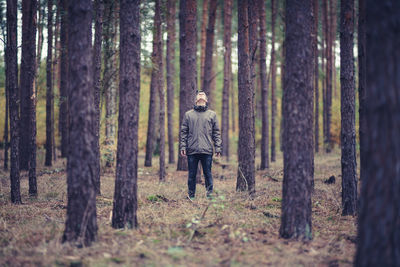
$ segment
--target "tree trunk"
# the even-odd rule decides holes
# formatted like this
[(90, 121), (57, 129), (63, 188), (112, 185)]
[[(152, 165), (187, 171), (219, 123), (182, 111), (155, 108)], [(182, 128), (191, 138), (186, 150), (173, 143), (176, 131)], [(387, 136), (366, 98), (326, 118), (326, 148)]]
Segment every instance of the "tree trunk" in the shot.
[(137, 161), (138, 151), (138, 134), (139, 114), (140, 92), (140, 64), (132, 64), (132, 62), (140, 63), (140, 24), (139, 20), (140, 0), (121, 0), (120, 5), (120, 64), (119, 73), (120, 81), (119, 91), (120, 99), (119, 106), (117, 163), (112, 222), (112, 228), (123, 228), (126, 226), (130, 228), (135, 228), (138, 226), (137, 215), (137, 179), (138, 165)]
[(161, 7), (161, 0), (155, 0), (155, 14), (154, 18), (155, 28), (155, 39), (156, 43), (157, 55), (156, 61), (158, 70), (157, 71), (157, 77), (156, 86), (158, 91), (159, 101), (159, 124), (160, 142), (159, 151), (160, 149), (159, 164), (159, 180), (164, 183), (165, 179), (165, 94), (164, 83), (163, 60), (163, 47), (162, 30)]
[(7, 74), (7, 82), (10, 101), (10, 143), (11, 147), (10, 158), (11, 165), (10, 172), (11, 196), (11, 202), (15, 204), (21, 204), (19, 162), (20, 164), (19, 153), (19, 112), (18, 81), (17, 47), (17, 0), (7, 0)]
[[(207, 20), (208, 10), (209, 0), (203, 0), (202, 13), (201, 33), (200, 34), (200, 44), (201, 48), (200, 55), (200, 82), (203, 83), (204, 77), (204, 70), (206, 54), (206, 38)], [(215, 0), (210, 0), (213, 1), (217, 1)]]
[(21, 132), (20, 147), (21, 152), (20, 157), (20, 168), (28, 171), (31, 154), (36, 153), (36, 147), (32, 148), (32, 137), (36, 131), (32, 126), (36, 128), (31, 121), (33, 118), (35, 121), (35, 114), (31, 114), (32, 111), (35, 112), (35, 101), (34, 82), (36, 65), (36, 18), (37, 1), (22, 1), (22, 42), (21, 63), (20, 86), (20, 110), (21, 114), (20, 129)]
[(103, 35), (104, 45), (104, 64), (103, 81), (104, 91), (106, 96), (105, 100), (106, 106), (106, 121), (105, 134), (106, 156), (106, 166), (109, 167), (113, 166), (115, 161), (115, 147), (116, 114), (117, 72), (117, 31), (116, 27), (117, 11), (117, 2), (113, 0), (104, 0), (104, 12), (105, 10), (104, 19)]
[(102, 33), (104, 5), (103, 0), (97, 0), (94, 2), (95, 6), (95, 12), (96, 16), (95, 23), (95, 35), (93, 51), (93, 93), (94, 101), (95, 115), (93, 120), (93, 124), (95, 136), (95, 143), (94, 148), (95, 157), (94, 174), (96, 187), (96, 191), (97, 195), (101, 194), (100, 166), (100, 117), (101, 113), (100, 108), (100, 102), (101, 80), (101, 55)]
[(265, 1), (261, 0), (258, 0), (259, 18), (260, 28), (259, 32), (260, 38), (260, 59), (259, 63), (260, 67), (261, 91), (262, 115), (262, 130), (261, 137), (262, 135), (261, 146), (261, 169), (269, 169), (269, 129), (268, 106), (268, 88), (266, 68), (267, 68), (266, 63), (267, 52), (266, 49), (266, 12)]
[(366, 39), (366, 66), (365, 109), (366, 123), (364, 159), (369, 163), (361, 166), (365, 168), (363, 172), (360, 202), (360, 213), (358, 219), (357, 253), (355, 259), (355, 266), (400, 266), (400, 214), (400, 175), (398, 166), (400, 161), (400, 107), (399, 101), (400, 89), (400, 55), (397, 47), (400, 42), (400, 2), (393, 0), (384, 2), (368, 0), (365, 4), (360, 1), (360, 8), (366, 8), (366, 21), (365, 28), (367, 32)]
[(43, 30), (45, 14), (45, 1), (42, 1), (38, 0), (38, 15), (37, 32), (38, 36), (37, 49), (36, 57), (35, 70), (35, 85), (34, 83), (36, 95), (35, 96), (37, 99), (38, 89), (38, 82), (39, 72), (41, 61), (42, 50), (43, 44)]
[(159, 77), (161, 69), (159, 65), (159, 58), (163, 56), (160, 54), (157, 37), (157, 33), (158, 27), (161, 27), (160, 22), (156, 20), (156, 16), (154, 16), (153, 37), (152, 65), (152, 70), (150, 86), (150, 100), (148, 112), (148, 123), (146, 143), (146, 151), (144, 167), (145, 166), (149, 167), (152, 166), (152, 158), (154, 151), (154, 144), (157, 132), (156, 128), (157, 104), (158, 89), (159, 83)]
[(20, 86), (21, 88), (21, 121), (20, 125), (21, 135), (21, 168), (25, 170), (25, 164), (27, 159), (29, 174), (29, 194), (35, 196), (37, 195), (36, 171), (36, 100), (34, 88), (34, 84), (36, 65), (36, 26), (37, 4), (36, 0), (30, 1), (22, 1), (22, 41), (21, 64)]
[[(53, 153), (53, 160), (56, 161), (57, 159), (56, 151), (55, 132), (55, 110), (54, 100), (56, 95), (55, 92), (55, 86), (60, 90), (60, 81), (61, 71), (60, 73), (61, 65), (60, 63), (61, 53), (60, 34), (61, 22), (60, 20), (61, 0), (57, 0), (57, 4), (55, 8), (56, 17), (54, 22), (55, 26), (54, 34), (53, 59), (52, 73), (53, 79), (53, 103), (51, 104), (52, 112), (52, 121), (53, 129), (52, 133)], [(58, 125), (59, 132), (60, 134), (60, 122)], [(55, 81), (55, 77), (57, 74), (57, 81)], [(60, 111), (59, 113), (59, 119), (60, 117)]]
[(326, 45), (326, 54), (325, 52), (326, 60), (326, 77), (325, 100), (324, 104), (325, 110), (325, 120), (326, 120), (325, 124), (326, 129), (325, 136), (325, 148), (327, 153), (331, 152), (332, 147), (332, 143), (330, 134), (331, 114), (332, 87), (332, 43), (331, 24), (330, 15), (329, 17), (328, 1), (329, 1), (329, 8), (332, 8), (332, 0), (328, 0), (323, 0), (325, 14), (324, 18), (326, 21), (325, 33)]
[(53, 129), (52, 120), (53, 86), (51, 66), (52, 68), (52, 54), (53, 32), (53, 24), (52, 20), (53, 16), (53, 2), (48, 0), (48, 25), (47, 29), (48, 33), (48, 46), (47, 50), (46, 71), (46, 114), (46, 143), (45, 166), (52, 166), (52, 156), (53, 152), (52, 133)]
[[(249, 39), (249, 18), (248, 16), (249, 4), (247, 0), (237, 0), (238, 8), (238, 73), (241, 73), (238, 77), (238, 91), (239, 113), (239, 130), (238, 153), (238, 169), (236, 190), (241, 191), (248, 190), (251, 195), (255, 192), (255, 141), (254, 133), (254, 93), (251, 80), (251, 62)], [(254, 4), (253, 1), (249, 5)]]
[[(180, 46), (180, 89), (179, 112), (179, 125), (181, 125), (184, 114), (192, 108), (197, 88), (197, 65), (196, 61), (197, 29), (196, 24), (197, 10), (196, 12), (197, 5), (197, 1), (193, 0), (180, 0), (179, 20), (180, 28), (179, 36)], [(181, 170), (184, 171), (188, 169), (186, 157), (182, 157), (179, 152), (177, 167), (177, 170)], [(179, 138), (180, 140), (180, 133)]]
[(235, 107), (235, 98), (234, 81), (234, 76), (231, 72), (231, 114), (232, 128), (232, 132), (236, 132), (236, 124)]
[(275, 33), (276, 11), (276, 7), (275, 0), (271, 0), (271, 11), (272, 15), (271, 20), (271, 30), (272, 34), (271, 43), (271, 161), (275, 163), (276, 157), (276, 144), (275, 131), (276, 133), (275, 126), (275, 122), (277, 114), (276, 84), (276, 74), (275, 51)]
[(314, 139), (315, 137), (314, 146), (315, 152), (319, 152), (319, 75), (318, 52), (318, 18), (319, 0), (314, 0), (314, 5), (313, 9), (314, 13), (314, 29), (313, 27), (314, 33), (314, 45), (314, 84), (315, 100), (314, 121), (315, 125), (314, 130)]
[(367, 118), (365, 113), (366, 109), (366, 33), (365, 0), (359, 0), (358, 3), (359, 12), (358, 13), (358, 34), (357, 32), (358, 40), (358, 69), (359, 67), (358, 75), (359, 89), (358, 87), (359, 107), (359, 135), (360, 157), (360, 180), (363, 180), (364, 174), (365, 169), (366, 171), (367, 163), (365, 158), (366, 132), (367, 132), (366, 123)]
[(92, 169), (95, 164), (96, 156), (93, 150), (95, 142), (95, 135), (93, 131), (93, 120), (95, 112), (93, 94), (91, 93), (93, 84), (92, 67), (91, 41), (92, 4), (92, 0), (69, 0), (68, 11), (68, 21), (70, 29), (68, 36), (69, 84), (68, 96), (69, 102), (70, 122), (69, 133), (70, 139), (67, 169), (68, 199), (66, 224), (62, 242), (70, 242), (78, 246), (88, 246), (97, 239), (96, 202), (96, 189), (94, 173)]
[(60, 90), (59, 125), (61, 140), (61, 157), (67, 157), (68, 153), (69, 139), (68, 135), (69, 121), (68, 98), (69, 75), (68, 56), (68, 11), (68, 2), (71, 0), (60, 0), (60, 14), (61, 18), (60, 37), (61, 52), (60, 59)]
[(337, 0), (332, 0), (331, 5), (332, 5), (331, 14), (331, 28), (332, 48), (332, 84), (334, 96), (336, 99), (337, 95), (337, 81), (336, 60), (336, 52), (335, 54), (336, 48), (336, 42), (337, 22)]
[(285, 43), (286, 47), (284, 93), (284, 136), (285, 140), (284, 151), (284, 174), (283, 183), (282, 210), (280, 232), (280, 237), (307, 240), (312, 239), (311, 212), (311, 191), (313, 152), (313, 83), (312, 74), (313, 70), (312, 27), (313, 20), (312, 15), (312, 1), (286, 0), (286, 24)]
[(213, 58), (214, 36), (214, 31), (216, 18), (217, 0), (211, 0), (210, 2), (208, 18), (208, 24), (206, 38), (205, 60), (204, 65), (204, 76), (202, 82), (202, 89), (210, 99), (212, 99), (211, 94), (211, 82), (213, 78)]
[[(4, 136), (4, 170), (8, 170), (8, 158), (9, 138), (9, 110), (10, 110), (9, 106), (10, 98), (9, 93), (8, 76), (7, 63), (8, 65), (7, 54), (7, 44), (5, 44), (4, 47), (4, 52), (5, 72), (5, 115)], [(6, 30), (2, 25), (2, 30), (3, 40), (7, 40), (7, 35)]]
[(229, 161), (229, 104), (229, 99), (232, 75), (232, 64), (231, 60), (232, 48), (231, 40), (232, 32), (232, 0), (226, 0), (224, 3), (224, 49), (224, 74), (222, 100), (222, 113), (221, 111), (222, 120), (221, 118), (222, 123), (221, 127), (222, 139), (223, 146), (222, 147), (222, 155)]
[(167, 105), (168, 127), (168, 138), (169, 160), (169, 164), (175, 163), (174, 136), (174, 127), (173, 114), (175, 105), (174, 102), (175, 78), (175, 44), (176, 36), (175, 31), (176, 9), (176, 0), (167, 0), (167, 30), (168, 34), (167, 41), (166, 64), (166, 68), (167, 76), (166, 74), (167, 82)]
[(355, 88), (354, 65), (354, 54), (353, 56), (354, 42), (353, 38), (354, 32), (354, 1), (341, 0), (340, 31), (340, 66), (341, 102), (341, 158), (342, 180), (342, 215), (355, 215), (357, 211), (357, 197), (356, 156), (355, 105)]

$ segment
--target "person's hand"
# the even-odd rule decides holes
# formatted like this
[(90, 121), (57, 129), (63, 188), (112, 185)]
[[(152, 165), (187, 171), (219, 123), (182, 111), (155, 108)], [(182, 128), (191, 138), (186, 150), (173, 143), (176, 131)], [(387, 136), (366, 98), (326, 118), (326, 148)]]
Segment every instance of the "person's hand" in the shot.
[(181, 156), (185, 157), (186, 155), (186, 151), (185, 150), (181, 150), (180, 153)]
[(221, 152), (216, 152), (215, 154), (217, 158), (221, 157)]

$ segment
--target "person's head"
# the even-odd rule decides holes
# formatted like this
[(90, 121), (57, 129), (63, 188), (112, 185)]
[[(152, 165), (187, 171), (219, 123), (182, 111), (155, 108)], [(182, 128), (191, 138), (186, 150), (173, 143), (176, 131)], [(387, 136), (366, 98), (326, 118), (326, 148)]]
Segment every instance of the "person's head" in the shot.
[(199, 106), (205, 106), (207, 104), (208, 100), (207, 96), (204, 91), (198, 91), (196, 95), (195, 104)]

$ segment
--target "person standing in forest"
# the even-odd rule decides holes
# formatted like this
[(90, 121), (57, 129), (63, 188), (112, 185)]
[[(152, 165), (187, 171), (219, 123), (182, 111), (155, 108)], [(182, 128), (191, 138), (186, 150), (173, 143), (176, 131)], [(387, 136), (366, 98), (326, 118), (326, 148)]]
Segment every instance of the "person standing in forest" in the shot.
[(193, 200), (195, 196), (196, 184), (196, 175), (199, 161), (201, 162), (205, 179), (205, 185), (207, 193), (207, 197), (210, 198), (213, 190), (213, 182), (211, 170), (213, 151), (214, 153), (213, 145), (214, 145), (216, 156), (220, 158), (222, 143), (216, 113), (208, 108), (208, 99), (206, 94), (202, 91), (198, 91), (196, 95), (195, 104), (193, 108), (185, 113), (180, 130), (180, 150), (181, 156), (187, 156), (188, 160), (188, 199)]

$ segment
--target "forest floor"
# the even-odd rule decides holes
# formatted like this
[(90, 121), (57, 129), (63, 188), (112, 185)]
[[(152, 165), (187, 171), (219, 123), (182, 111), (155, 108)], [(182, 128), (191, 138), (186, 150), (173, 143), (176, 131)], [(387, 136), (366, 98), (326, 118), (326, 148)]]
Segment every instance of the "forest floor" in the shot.
[[(166, 183), (159, 183), (157, 173), (158, 157), (153, 158), (153, 167), (143, 168), (144, 157), (139, 156), (138, 202), (138, 214), (139, 228), (134, 230), (115, 230), (110, 226), (114, 188), (114, 170), (108, 170), (101, 175), (101, 187), (102, 195), (97, 198), (98, 240), (92, 246), (79, 249), (60, 242), (64, 228), (67, 200), (66, 171), (66, 162), (62, 159), (58, 160), (52, 168), (39, 167), (38, 172), (38, 198), (28, 197), (28, 182), (26, 173), (22, 173), (21, 188), (23, 205), (11, 205), (9, 194), (9, 175), (1, 167), (0, 176), (0, 266), (134, 266), (259, 266), (263, 265), (284, 266), (351, 266), (355, 252), (356, 234), (356, 217), (341, 217), (341, 205), (340, 150), (329, 154), (321, 153), (315, 157), (315, 188), (312, 199), (312, 228), (313, 240), (307, 243), (286, 240), (279, 237), (282, 179), (282, 155), (278, 155), (277, 161), (272, 163), (269, 170), (256, 172), (256, 193), (254, 199), (249, 199), (246, 193), (235, 193), (237, 163), (233, 159), (228, 166), (218, 158), (213, 166), (214, 184), (216, 196), (212, 201), (206, 199), (204, 185), (198, 185), (196, 199), (192, 202), (187, 199), (187, 172), (178, 172), (175, 165), (168, 165)], [(336, 177), (336, 184), (323, 183), (332, 174)], [(43, 160), (43, 154), (38, 161)]]

